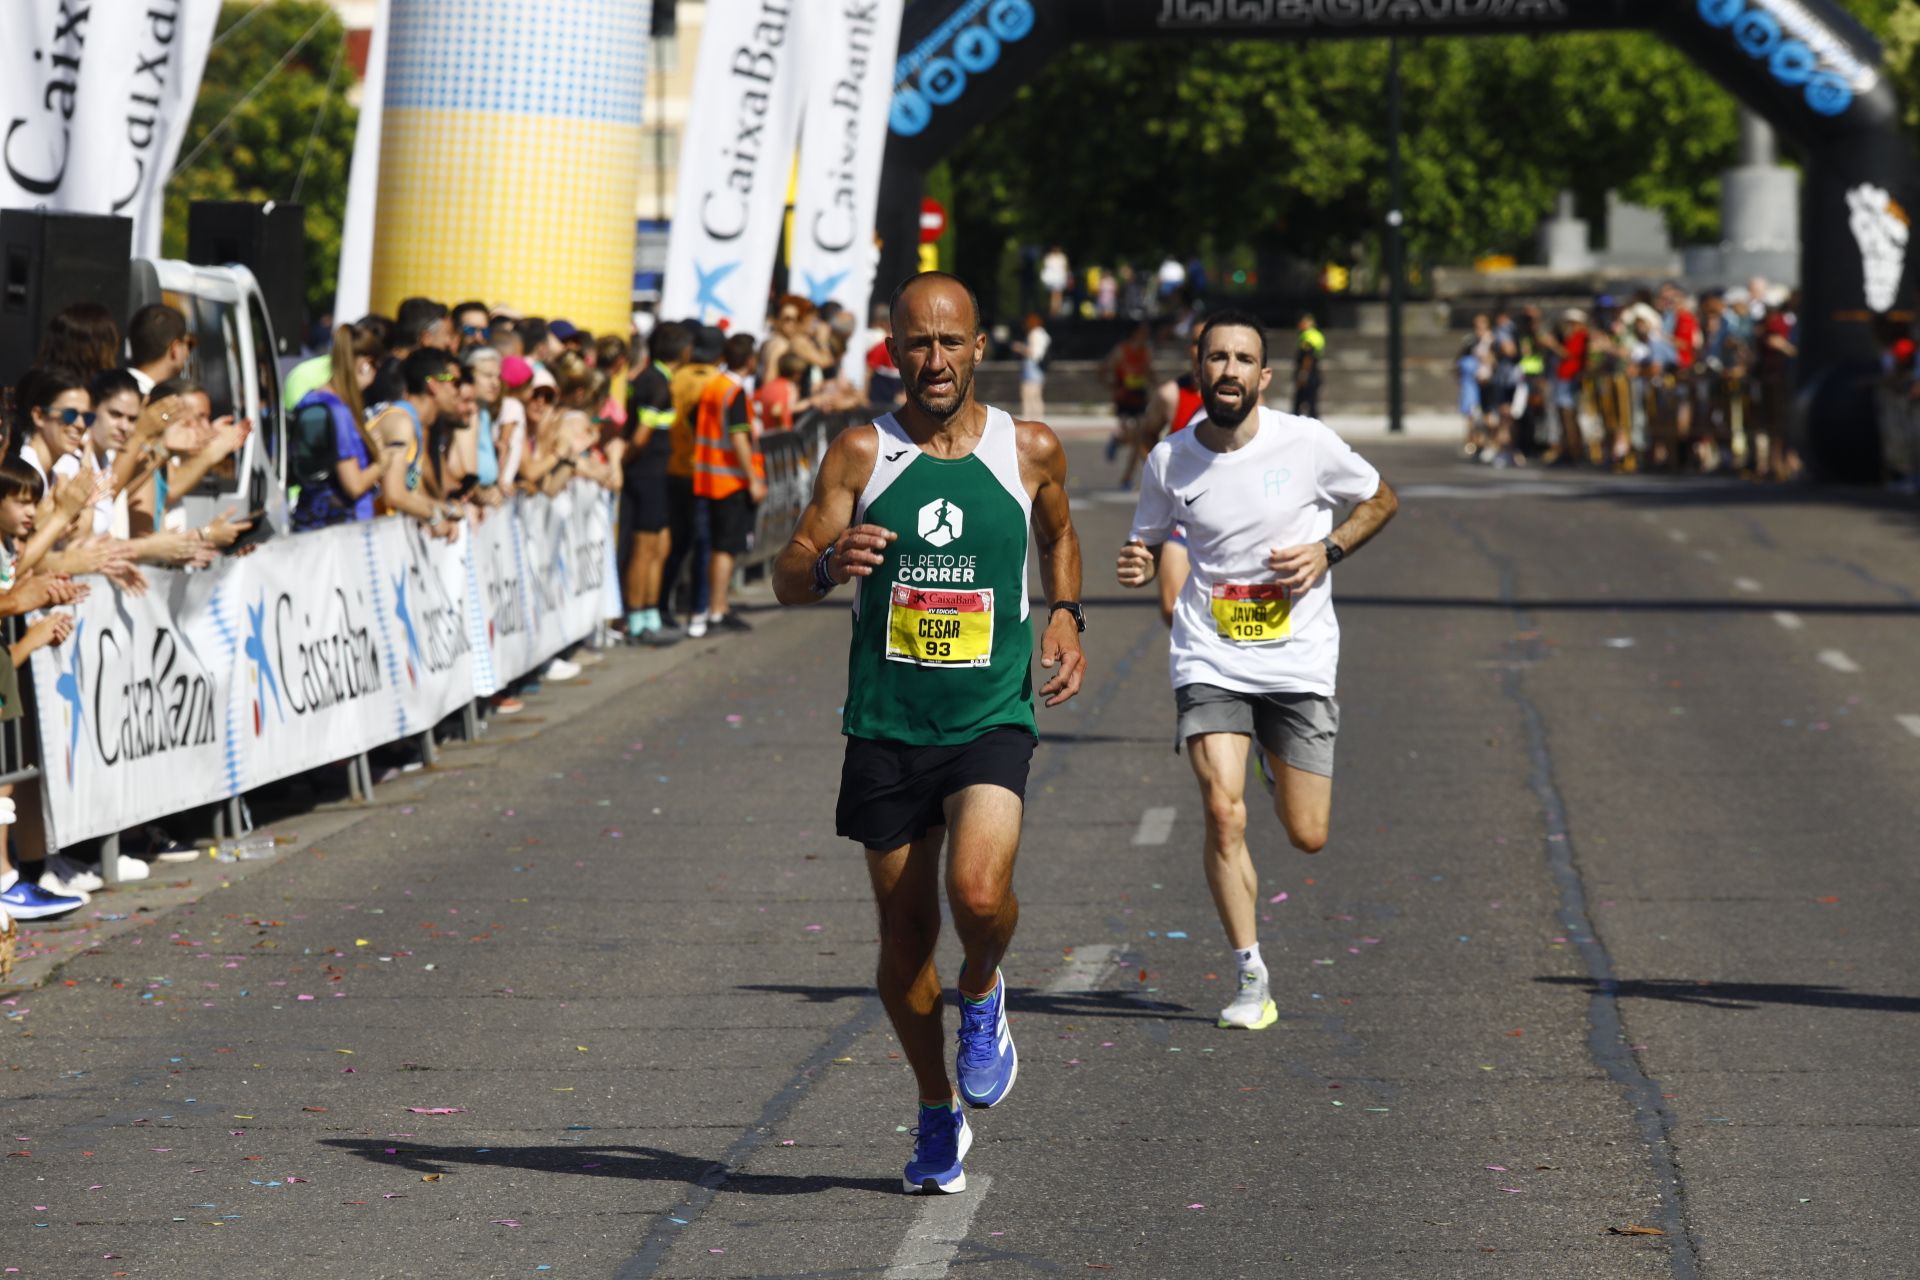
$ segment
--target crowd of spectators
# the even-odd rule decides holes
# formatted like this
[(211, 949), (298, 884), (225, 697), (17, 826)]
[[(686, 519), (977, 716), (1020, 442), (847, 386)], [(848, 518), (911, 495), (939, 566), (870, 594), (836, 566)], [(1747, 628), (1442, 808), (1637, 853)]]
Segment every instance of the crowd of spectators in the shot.
[[(863, 329), (845, 309), (786, 296), (773, 307), (765, 341), (693, 322), (652, 322), (638, 315), (632, 332), (597, 337), (576, 325), (479, 303), (407, 298), (392, 317), (373, 315), (332, 329), (328, 348), (288, 369), (283, 384), (290, 523), (296, 533), (389, 515), (416, 521), (429, 536), (455, 538), (463, 520), (482, 521), (515, 494), (552, 494), (579, 480), (617, 496), (626, 618), (609, 620), (608, 634), (651, 645), (752, 629), (728, 597), (737, 561), (751, 549), (756, 507), (768, 492), (760, 439), (814, 409), (837, 412), (898, 404), (902, 388), (886, 344), (885, 308)], [(10, 661), (0, 665), (0, 723), (32, 714), (19, 672), (36, 649), (69, 641), (75, 621), (60, 610), (97, 590), (146, 591), (145, 565), (197, 568), (251, 548), (260, 514), (234, 510), (191, 528), (182, 503), (210, 474), (230, 480), (254, 424), (221, 415), (195, 375), (198, 340), (182, 312), (164, 303), (141, 308), (124, 328), (105, 307), (82, 303), (53, 316), (37, 359), (9, 392), (0, 420), (0, 618), (34, 618), (11, 626)], [(28, 784), (0, 790), (0, 920), (52, 918), (78, 909), (106, 880), (97, 870), (48, 850)], [(541, 679), (570, 679), (600, 655), (586, 646), (561, 656), (495, 700), (494, 710), (512, 714)], [(122, 881), (150, 876), (147, 860), (124, 852), (114, 870)], [(39, 735), (23, 733), (16, 751), (31, 760)], [(155, 840), (148, 856), (194, 856)], [(685, 625), (672, 604), (684, 578)]]
[(1591, 309), (1568, 308), (1549, 321), (1535, 305), (1476, 315), (1457, 359), (1466, 457), (1498, 467), (1523, 465), (1531, 458), (1550, 465), (1601, 466), (1618, 471), (1738, 472), (1756, 479), (1787, 480), (1800, 475), (1802, 450), (1791, 399), (1799, 340), (1798, 296), (1756, 279), (1743, 289), (1708, 291), (1694, 298), (1672, 283), (1622, 299), (1602, 296)]

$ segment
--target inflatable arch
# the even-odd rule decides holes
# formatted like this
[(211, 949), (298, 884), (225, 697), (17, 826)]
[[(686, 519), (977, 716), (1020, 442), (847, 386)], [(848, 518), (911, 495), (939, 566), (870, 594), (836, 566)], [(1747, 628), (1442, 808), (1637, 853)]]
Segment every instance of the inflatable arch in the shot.
[(905, 13), (880, 207), (884, 281), (909, 272), (925, 172), (1076, 41), (1211, 36), (1231, 39), (1470, 35), (1636, 28), (1657, 32), (1689, 55), (1792, 145), (1804, 165), (1800, 387), (1811, 464), (1826, 478), (1877, 479), (1880, 451), (1872, 384), (1881, 369), (1875, 325), (1890, 312), (1905, 318), (1918, 283), (1909, 247), (1912, 210), (1920, 209), (1920, 170), (1899, 125), (1899, 102), (1883, 71), (1880, 46), (1833, 0), (917, 0)]

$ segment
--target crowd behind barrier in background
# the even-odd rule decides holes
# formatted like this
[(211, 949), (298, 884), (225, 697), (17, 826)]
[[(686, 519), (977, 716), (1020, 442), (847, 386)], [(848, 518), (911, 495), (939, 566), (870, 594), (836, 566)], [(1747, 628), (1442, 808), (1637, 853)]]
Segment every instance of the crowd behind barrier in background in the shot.
[(735, 574), (774, 555), (797, 519), (829, 435), (848, 421), (900, 401), (882, 307), (864, 327), (843, 309), (785, 296), (772, 309), (765, 339), (637, 314), (634, 332), (608, 336), (497, 305), (418, 298), (327, 332), (326, 349), (286, 371), (283, 388), (289, 536), (275, 538), (259, 512), (232, 511), (190, 528), (182, 499), (232, 475), (255, 423), (220, 416), (196, 375), (200, 336), (172, 305), (149, 305), (122, 322), (103, 306), (79, 304), (54, 316), (33, 366), (6, 395), (0, 470), (0, 605), (10, 660), (0, 667), (0, 905), (5, 921), (51, 919), (76, 910), (107, 883), (147, 878), (152, 860), (194, 858), (156, 820), (242, 797), (251, 786), (385, 751), (388, 766), (402, 769), (430, 750), (434, 727), (467, 713), (514, 714), (542, 681), (572, 679), (613, 640), (658, 646), (752, 629), (728, 598)]

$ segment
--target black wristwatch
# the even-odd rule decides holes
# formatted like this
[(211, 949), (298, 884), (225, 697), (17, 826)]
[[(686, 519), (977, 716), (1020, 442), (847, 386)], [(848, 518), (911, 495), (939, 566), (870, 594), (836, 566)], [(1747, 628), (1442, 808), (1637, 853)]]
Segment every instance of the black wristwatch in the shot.
[(1076, 623), (1079, 632), (1084, 633), (1086, 627), (1084, 611), (1082, 606), (1079, 602), (1071, 601), (1056, 601), (1050, 607), (1049, 618), (1053, 612), (1066, 611), (1072, 616)]
[(1322, 544), (1326, 551), (1329, 567), (1336, 565), (1344, 559), (1346, 552), (1330, 535), (1323, 540)]

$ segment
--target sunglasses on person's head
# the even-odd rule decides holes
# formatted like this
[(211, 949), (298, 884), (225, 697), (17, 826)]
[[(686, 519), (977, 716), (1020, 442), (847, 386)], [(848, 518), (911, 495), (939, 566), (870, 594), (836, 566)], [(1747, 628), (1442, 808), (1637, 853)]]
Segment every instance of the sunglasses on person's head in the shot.
[(67, 407), (58, 411), (56, 416), (64, 425), (71, 426), (77, 422), (89, 428), (94, 425), (97, 416), (95, 412), (79, 410), (71, 407)]

